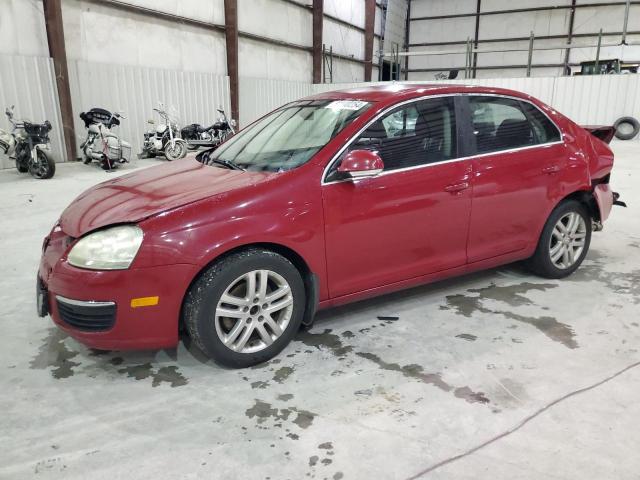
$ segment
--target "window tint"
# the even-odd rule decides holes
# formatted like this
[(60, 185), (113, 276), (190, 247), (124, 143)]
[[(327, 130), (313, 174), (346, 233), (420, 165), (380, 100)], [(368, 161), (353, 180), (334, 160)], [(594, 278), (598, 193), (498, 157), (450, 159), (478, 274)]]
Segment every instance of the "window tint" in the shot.
[(520, 107), (520, 102), (511, 99), (496, 97), (481, 97), (471, 96), (469, 101), (472, 114), (473, 130), (476, 139), (477, 153), (485, 153), (527, 146), (535, 144), (531, 125)]
[(526, 102), (520, 102), (524, 111), (532, 126), (536, 142), (539, 144), (560, 141), (560, 134), (557, 128), (537, 107)]
[(359, 149), (369, 149), (377, 151), (384, 163), (386, 170), (392, 170), (452, 159), (456, 157), (456, 129), (453, 97), (446, 97), (426, 100), (413, 103), (396, 109), (375, 122), (350, 146), (350, 150)]

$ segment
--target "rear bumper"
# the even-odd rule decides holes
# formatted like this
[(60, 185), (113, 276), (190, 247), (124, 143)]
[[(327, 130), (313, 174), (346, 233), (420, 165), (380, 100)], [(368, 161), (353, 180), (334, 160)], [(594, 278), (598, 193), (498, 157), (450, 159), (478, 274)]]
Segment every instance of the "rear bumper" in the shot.
[(608, 183), (603, 183), (595, 186), (593, 193), (597, 203), (600, 215), (600, 222), (604, 222), (609, 216), (612, 207), (614, 203), (614, 195)]
[[(62, 260), (49, 272), (43, 261), (38, 274), (38, 296), (44, 304), (39, 313), (49, 314), (57, 326), (75, 339), (89, 347), (104, 350), (119, 350), (172, 348), (178, 344), (178, 326), (182, 301), (193, 272), (193, 266), (184, 264), (116, 271), (93, 271), (74, 268)], [(159, 297), (157, 305), (140, 307), (131, 305), (134, 298)]]

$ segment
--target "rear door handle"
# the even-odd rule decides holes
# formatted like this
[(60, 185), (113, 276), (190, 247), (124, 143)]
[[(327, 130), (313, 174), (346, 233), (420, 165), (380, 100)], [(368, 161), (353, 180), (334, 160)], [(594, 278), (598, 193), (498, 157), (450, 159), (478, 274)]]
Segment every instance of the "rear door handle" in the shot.
[(454, 193), (458, 193), (470, 187), (468, 182), (462, 182), (460, 183), (447, 185), (444, 190), (447, 192), (454, 194)]
[(556, 173), (560, 171), (560, 167), (557, 165), (549, 165), (551, 166), (544, 167), (542, 170), (543, 173), (551, 174)]

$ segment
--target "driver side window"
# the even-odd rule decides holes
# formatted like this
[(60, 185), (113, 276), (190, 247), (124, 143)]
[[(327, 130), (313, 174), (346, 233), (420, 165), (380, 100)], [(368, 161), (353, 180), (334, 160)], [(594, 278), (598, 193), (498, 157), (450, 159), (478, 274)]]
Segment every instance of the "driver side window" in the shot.
[(386, 171), (411, 167), (448, 160), (455, 158), (457, 151), (456, 145), (457, 141), (455, 118), (454, 99), (450, 97), (441, 97), (414, 102), (393, 110), (375, 122), (363, 132), (357, 140), (350, 146), (349, 150), (362, 149), (375, 150), (383, 160)]

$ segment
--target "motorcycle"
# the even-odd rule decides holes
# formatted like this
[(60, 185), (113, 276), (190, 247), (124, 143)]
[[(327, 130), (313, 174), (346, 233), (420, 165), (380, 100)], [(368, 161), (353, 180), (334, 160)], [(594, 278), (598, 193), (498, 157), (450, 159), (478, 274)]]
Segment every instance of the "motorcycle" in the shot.
[(0, 129), (0, 151), (15, 159), (17, 170), (22, 173), (28, 172), (36, 179), (49, 179), (54, 176), (56, 167), (54, 161), (46, 151), (50, 151), (50, 141), (48, 135), (52, 128), (51, 124), (48, 120), (41, 124), (32, 123), (26, 120), (14, 120), (14, 105), (4, 111), (13, 127), (11, 133)]
[(104, 109), (98, 108), (93, 108), (87, 112), (81, 112), (80, 117), (84, 122), (87, 133), (87, 137), (80, 146), (82, 152), (84, 164), (88, 164), (95, 160), (99, 162), (104, 170), (111, 170), (117, 167), (118, 164), (129, 162), (130, 159), (131, 147), (129, 143), (121, 140), (112, 130), (113, 127), (120, 125), (120, 119), (126, 119), (120, 112), (112, 113)]
[[(139, 156), (141, 158), (151, 158), (163, 153), (165, 158), (170, 161), (179, 159), (185, 157), (187, 153), (187, 142), (180, 137), (180, 132), (177, 123), (170, 118), (170, 116), (162, 104), (157, 108), (152, 109), (160, 115), (162, 123), (158, 124), (156, 128), (145, 133), (142, 151)], [(151, 125), (155, 125), (155, 121), (152, 119), (147, 121)]]
[(181, 137), (186, 141), (188, 149), (193, 150), (201, 148), (211, 148), (215, 149), (229, 137), (235, 134), (235, 129), (236, 123), (234, 119), (229, 120), (223, 109), (217, 109), (221, 115), (217, 122), (207, 127), (203, 127), (199, 124), (192, 124), (185, 127), (181, 130)]

